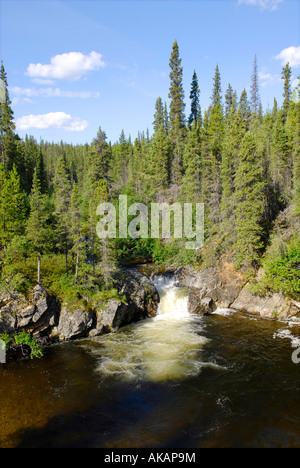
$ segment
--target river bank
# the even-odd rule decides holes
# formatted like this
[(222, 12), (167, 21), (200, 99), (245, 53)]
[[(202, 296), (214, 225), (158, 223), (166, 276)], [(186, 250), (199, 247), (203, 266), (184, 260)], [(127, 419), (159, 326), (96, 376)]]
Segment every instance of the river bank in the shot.
[(156, 315), (160, 299), (159, 293), (152, 280), (153, 276), (159, 274), (173, 277), (177, 286), (184, 288), (188, 291), (187, 298), (188, 310), (190, 314), (199, 316), (212, 314), (216, 309), (230, 309), (266, 319), (286, 321), (292, 320), (296, 322), (300, 321), (300, 303), (277, 293), (261, 297), (251, 291), (251, 285), (245, 278), (242, 271), (235, 269), (233, 264), (225, 260), (216, 267), (197, 269), (187, 266), (176, 268), (167, 268), (150, 264), (127, 266), (115, 276), (115, 284), (121, 300), (111, 299), (95, 308), (87, 310), (83, 308), (72, 308), (67, 304), (63, 304), (40, 285), (36, 285), (27, 298), (16, 292), (8, 292), (0, 296), (0, 333), (12, 334), (17, 331), (23, 330), (36, 337), (38, 342), (42, 347), (53, 343), (100, 335), (117, 331), (122, 327)]
[(278, 321), (251, 316), (229, 309), (217, 309), (209, 315), (200, 316), (188, 313), (188, 290), (177, 286), (174, 276), (162, 275), (153, 279), (161, 298), (157, 315), (119, 329), (118, 332), (60, 342), (45, 348), (45, 359), (10, 362), (1, 368), (0, 378), (1, 408), (0, 447), (45, 448), (144, 448), (267, 447), (300, 447), (299, 368), (291, 359), (298, 328)]
[[(231, 308), (238, 311), (269, 319), (290, 320), (288, 319), (300, 317), (300, 302), (289, 298), (285, 296), (280, 292), (260, 295), (253, 290), (253, 280), (249, 281), (243, 271), (235, 268), (233, 264), (225, 259), (219, 263), (218, 267), (213, 267), (202, 269), (194, 269), (190, 267), (179, 268), (176, 272), (179, 284), (189, 289), (190, 310), (194, 313), (204, 314), (213, 312), (217, 308)], [(257, 278), (264, 273), (261, 269), (257, 274)]]
[(119, 328), (131, 323), (156, 315), (159, 299), (158, 293), (153, 283), (147, 276), (133, 269), (117, 272), (114, 279), (119, 298), (100, 303), (95, 307), (74, 307), (67, 303), (61, 303), (56, 296), (52, 295), (40, 285), (36, 285), (26, 297), (15, 291), (6, 292), (0, 296), (0, 333), (11, 335), (18, 331), (23, 330), (36, 338), (38, 342), (42, 347), (53, 343), (72, 340), (90, 336), (96, 336), (107, 333), (116, 332)]

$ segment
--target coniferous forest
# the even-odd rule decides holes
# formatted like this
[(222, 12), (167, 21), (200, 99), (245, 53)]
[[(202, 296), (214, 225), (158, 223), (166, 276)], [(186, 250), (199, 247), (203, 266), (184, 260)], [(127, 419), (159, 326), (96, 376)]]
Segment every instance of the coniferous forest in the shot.
[[(175, 40), (170, 55), (170, 81), (168, 103), (157, 97), (153, 111), (153, 129), (143, 129), (133, 142), (122, 129), (118, 141), (113, 144), (106, 139), (105, 122), (100, 122), (99, 130), (90, 144), (74, 145), (58, 142), (37, 141), (29, 135), (23, 140), (16, 134), (8, 88), (8, 79), (3, 62), (0, 77), (4, 86), (5, 97), (0, 106), (0, 264), (1, 288), (17, 290), (25, 294), (38, 281), (64, 301), (86, 301), (112, 297), (116, 294), (111, 274), (123, 264), (141, 261), (176, 267), (187, 263), (199, 268), (217, 264), (225, 255), (252, 280), (258, 294), (279, 290), (292, 299), (300, 296), (300, 85), (292, 92), (290, 80), (292, 71), (288, 62), (281, 71), (283, 102), (280, 107), (275, 98), (272, 109), (262, 109), (260, 98), (256, 56), (253, 62), (253, 73), (240, 96), (229, 84), (222, 82), (221, 71), (217, 65), (213, 76), (209, 109), (201, 109), (201, 86), (196, 70), (191, 78), (190, 94), (185, 96), (182, 82), (184, 70), (178, 44)], [(183, 248), (184, 239), (133, 238), (100, 239), (95, 232), (98, 219), (96, 209), (100, 202), (112, 202), (117, 208), (120, 193), (128, 196), (128, 204), (136, 202), (149, 205), (154, 202), (203, 203), (205, 208), (205, 244), (195, 251)], [(256, 274), (261, 267), (264, 273), (257, 279)], [(250, 93), (245, 92), (250, 83)]]

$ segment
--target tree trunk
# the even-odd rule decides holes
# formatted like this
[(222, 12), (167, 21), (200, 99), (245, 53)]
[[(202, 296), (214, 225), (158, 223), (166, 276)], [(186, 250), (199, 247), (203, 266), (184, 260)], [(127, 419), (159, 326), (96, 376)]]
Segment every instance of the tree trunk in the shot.
[(38, 257), (38, 271), (37, 280), (38, 284), (40, 284), (41, 268), (41, 259), (39, 255)]
[(79, 254), (77, 251), (76, 259), (75, 274), (75, 283), (77, 283), (78, 278), (78, 274), (79, 258)]
[(66, 250), (65, 253), (65, 257), (66, 271), (66, 275), (68, 272), (68, 250)]

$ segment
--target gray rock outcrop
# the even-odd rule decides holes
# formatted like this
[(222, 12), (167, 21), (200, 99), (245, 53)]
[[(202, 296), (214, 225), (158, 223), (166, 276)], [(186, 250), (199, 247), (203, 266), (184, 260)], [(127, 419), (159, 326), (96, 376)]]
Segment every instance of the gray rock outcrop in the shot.
[(94, 331), (93, 329), (89, 335), (93, 335), (108, 332), (115, 332), (121, 327), (137, 321), (142, 320), (148, 317), (153, 317), (156, 315), (158, 306), (160, 299), (156, 288), (150, 279), (145, 275), (133, 269), (118, 273), (115, 277), (115, 284), (120, 296), (124, 298), (122, 301), (112, 300), (108, 301), (104, 310), (97, 310), (97, 320)]
[[(217, 268), (212, 267), (201, 270), (186, 267), (179, 269), (176, 273), (179, 285), (187, 288), (189, 292), (188, 301), (189, 309), (192, 314), (205, 315), (209, 314), (217, 308), (230, 308), (269, 319), (288, 319), (295, 316), (300, 315), (300, 301), (289, 299), (280, 293), (276, 293), (261, 297), (253, 293), (250, 289), (241, 271), (236, 270), (230, 262), (224, 262)], [(263, 274), (260, 270), (259, 274)]]
[(231, 306), (234, 309), (249, 313), (250, 314), (258, 315), (264, 318), (273, 319), (288, 319), (299, 314), (300, 314), (300, 304), (297, 302), (287, 298), (280, 293), (275, 293), (268, 296), (260, 297), (254, 294), (245, 286)]
[(0, 333), (11, 333), (17, 330), (23, 329), (28, 332), (34, 335), (45, 332), (53, 327), (57, 323), (60, 310), (59, 302), (42, 287), (38, 285), (34, 287), (34, 288), (31, 294), (26, 298), (17, 293), (5, 293), (0, 296)]
[(115, 286), (122, 300), (109, 300), (98, 308), (87, 311), (83, 308), (72, 308), (66, 304), (61, 305), (57, 299), (49, 294), (42, 286), (37, 285), (27, 298), (15, 292), (0, 294), (0, 333), (7, 333), (12, 334), (17, 331), (24, 330), (46, 342), (63, 341), (89, 336), (94, 336), (109, 332), (115, 332), (122, 326), (156, 315), (159, 299), (158, 293), (154, 285), (149, 278), (145, 275), (133, 270), (127, 270), (116, 274), (115, 279)]
[(223, 267), (219, 269), (212, 267), (201, 270), (188, 267), (181, 268), (176, 273), (178, 285), (187, 288), (189, 292), (188, 303), (190, 312), (194, 314), (205, 315), (211, 313), (217, 308), (229, 308), (236, 299), (241, 291), (245, 283), (240, 273), (235, 270), (232, 264), (224, 262)]

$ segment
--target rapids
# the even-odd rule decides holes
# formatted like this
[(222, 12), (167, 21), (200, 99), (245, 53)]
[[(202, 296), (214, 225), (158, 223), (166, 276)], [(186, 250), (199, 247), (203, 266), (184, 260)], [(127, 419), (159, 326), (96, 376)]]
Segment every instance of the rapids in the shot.
[(187, 308), (187, 291), (177, 287), (172, 277), (157, 275), (153, 279), (160, 294), (161, 300), (157, 316), (123, 328), (115, 333), (50, 346), (42, 359), (8, 363), (0, 368), (0, 446), (4, 447), (163, 448), (240, 447), (300, 447), (300, 363), (293, 362), (292, 355), (300, 344), (300, 327), (298, 321), (281, 322), (274, 320), (264, 320), (227, 309), (218, 309), (208, 316), (200, 317), (189, 315)]

